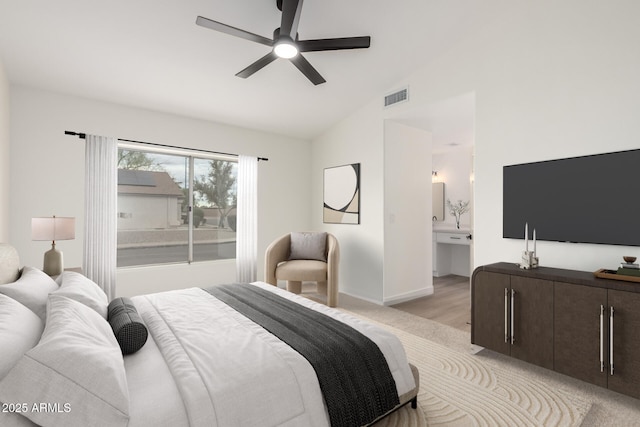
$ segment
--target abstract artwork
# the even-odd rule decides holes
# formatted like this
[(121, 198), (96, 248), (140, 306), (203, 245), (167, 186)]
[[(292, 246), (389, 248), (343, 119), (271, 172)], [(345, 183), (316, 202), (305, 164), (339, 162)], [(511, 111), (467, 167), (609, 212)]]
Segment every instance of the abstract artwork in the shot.
[(360, 224), (360, 163), (328, 168), (324, 169), (324, 196), (323, 219), (324, 223), (353, 224)]

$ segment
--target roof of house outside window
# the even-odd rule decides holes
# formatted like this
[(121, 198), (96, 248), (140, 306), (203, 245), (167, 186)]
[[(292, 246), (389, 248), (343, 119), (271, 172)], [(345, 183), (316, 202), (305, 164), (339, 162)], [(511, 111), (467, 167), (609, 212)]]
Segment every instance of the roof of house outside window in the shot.
[(175, 196), (182, 199), (184, 196), (183, 192), (179, 185), (175, 182), (167, 172), (132, 170), (122, 169), (118, 169), (118, 194), (160, 195), (161, 196)]

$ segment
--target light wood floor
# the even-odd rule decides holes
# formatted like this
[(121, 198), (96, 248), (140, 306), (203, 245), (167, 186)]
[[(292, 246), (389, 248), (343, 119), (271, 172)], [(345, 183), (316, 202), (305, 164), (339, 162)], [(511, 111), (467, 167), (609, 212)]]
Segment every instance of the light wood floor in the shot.
[(434, 294), (391, 306), (394, 308), (400, 310), (450, 326), (465, 331), (470, 332), (470, 291), (469, 278), (455, 275), (450, 275), (446, 276), (433, 278)]

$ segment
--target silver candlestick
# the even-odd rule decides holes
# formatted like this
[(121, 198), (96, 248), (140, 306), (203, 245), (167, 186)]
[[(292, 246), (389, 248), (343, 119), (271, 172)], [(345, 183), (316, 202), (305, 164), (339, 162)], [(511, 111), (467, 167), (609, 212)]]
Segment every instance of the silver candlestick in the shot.
[(533, 251), (529, 251), (528, 232), (528, 223), (525, 223), (525, 251), (523, 251), (521, 259), (520, 268), (525, 269), (534, 269), (538, 267), (539, 260), (536, 254), (536, 229), (533, 230)]

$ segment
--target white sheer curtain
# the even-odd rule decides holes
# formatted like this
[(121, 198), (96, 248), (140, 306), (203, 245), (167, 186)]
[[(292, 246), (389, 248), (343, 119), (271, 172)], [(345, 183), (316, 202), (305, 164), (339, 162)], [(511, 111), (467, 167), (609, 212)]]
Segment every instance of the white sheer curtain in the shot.
[(117, 142), (115, 138), (91, 135), (86, 135), (85, 160), (85, 215), (83, 273), (89, 278), (98, 284), (105, 292), (109, 300), (115, 298), (117, 251)]
[(257, 280), (257, 191), (258, 161), (257, 157), (239, 155), (238, 164), (237, 193), (237, 217), (236, 240), (236, 261), (237, 281), (242, 282), (252, 282)]

